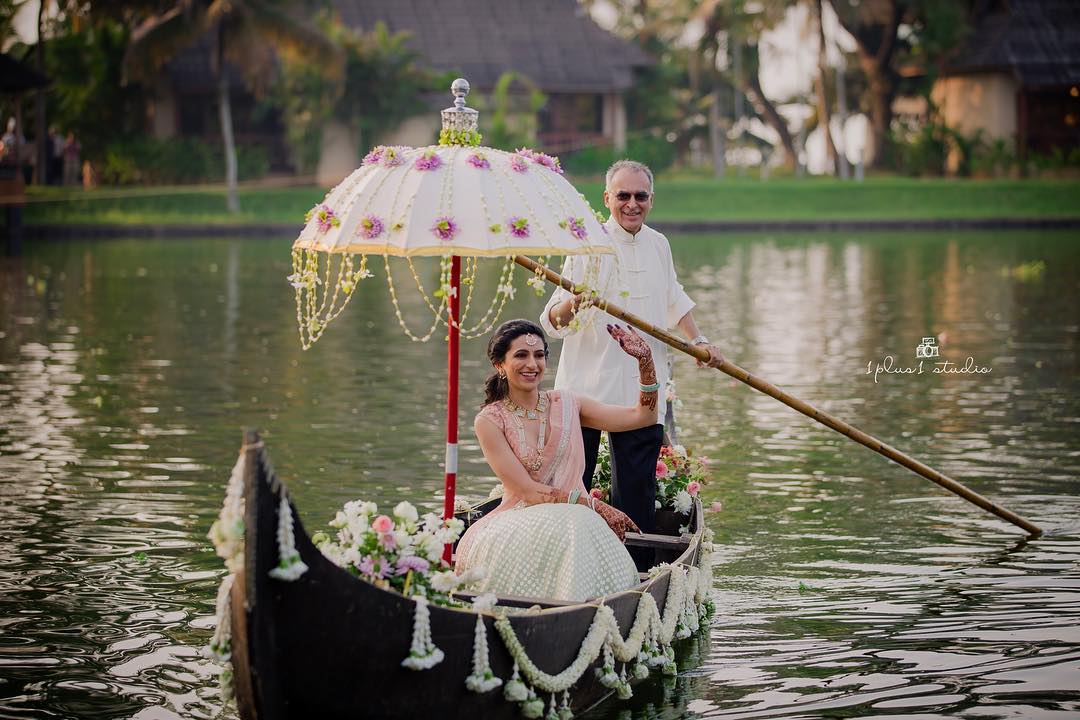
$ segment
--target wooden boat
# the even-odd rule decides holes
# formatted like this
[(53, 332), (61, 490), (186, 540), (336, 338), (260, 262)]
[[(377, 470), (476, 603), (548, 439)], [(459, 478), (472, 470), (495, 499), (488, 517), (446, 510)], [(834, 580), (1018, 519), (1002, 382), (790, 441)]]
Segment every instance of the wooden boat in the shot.
[[(243, 568), (237, 572), (231, 589), (232, 663), (234, 690), (239, 714), (245, 720), (291, 718), (410, 718), (427, 717), (518, 718), (522, 708), (504, 698), (502, 688), (480, 694), (467, 689), (464, 680), (471, 673), (477, 613), (470, 609), (430, 605), (431, 637), (446, 657), (432, 669), (416, 671), (401, 666), (409, 654), (417, 605), (412, 599), (362, 580), (332, 563), (312, 544), (292, 503), (295, 549), (309, 569), (292, 583), (271, 578), (270, 571), (279, 565), (278, 513), (287, 490), (270, 465), (266, 448), (253, 431), (245, 435), (243, 478), (244, 513)], [(570, 603), (535, 598), (499, 597), (499, 607), (535, 608), (529, 612), (510, 615), (510, 622), (531, 660), (544, 672), (557, 674), (573, 662), (600, 603)], [(703, 526), (700, 503), (695, 506), (688, 535), (630, 535), (626, 544), (653, 549), (656, 561), (673, 564), (631, 590), (598, 600), (611, 608), (624, 638), (633, 624), (641, 593), (649, 593), (663, 611), (674, 567), (681, 572), (696, 565), (702, 552)], [(575, 714), (597, 703), (611, 693), (590, 667), (569, 691), (570, 705)], [(485, 617), (491, 669), (498, 678), (509, 679), (514, 664), (489, 615)]]

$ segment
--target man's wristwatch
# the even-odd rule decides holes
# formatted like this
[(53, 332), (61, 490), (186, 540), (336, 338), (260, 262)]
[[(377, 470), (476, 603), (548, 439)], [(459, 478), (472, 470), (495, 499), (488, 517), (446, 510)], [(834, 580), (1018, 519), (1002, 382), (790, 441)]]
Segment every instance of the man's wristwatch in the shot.
[(710, 344), (708, 338), (703, 335), (698, 335), (690, 341), (690, 345), (695, 345)]

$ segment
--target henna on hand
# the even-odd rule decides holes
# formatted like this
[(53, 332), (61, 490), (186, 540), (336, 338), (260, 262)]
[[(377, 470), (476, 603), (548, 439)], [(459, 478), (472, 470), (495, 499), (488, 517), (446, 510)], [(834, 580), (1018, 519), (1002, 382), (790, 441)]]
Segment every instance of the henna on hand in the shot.
[(626, 514), (610, 505), (596, 498), (594, 505), (594, 509), (615, 533), (621, 542), (624, 541), (626, 532), (641, 532), (638, 527)]
[[(650, 348), (644, 339), (630, 326), (625, 330), (616, 325), (608, 324), (607, 331), (617, 341), (624, 352), (638, 359), (639, 365), (639, 382), (643, 385), (651, 385), (657, 382), (655, 365)], [(654, 412), (656, 411), (658, 400), (658, 391), (646, 392), (641, 390), (638, 404)]]

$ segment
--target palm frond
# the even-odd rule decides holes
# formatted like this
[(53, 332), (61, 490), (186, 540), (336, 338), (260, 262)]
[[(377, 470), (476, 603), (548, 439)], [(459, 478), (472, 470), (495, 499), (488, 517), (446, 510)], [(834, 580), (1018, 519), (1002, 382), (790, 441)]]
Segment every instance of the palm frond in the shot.
[(202, 14), (188, 2), (182, 2), (163, 14), (150, 17), (134, 30), (130, 39), (123, 62), (124, 83), (150, 79), (164, 64), (181, 50), (195, 42), (205, 31)]
[(336, 65), (342, 62), (342, 54), (338, 46), (323, 32), (310, 21), (292, 14), (275, 2), (254, 2), (250, 1), (245, 4), (250, 13), (250, 20), (262, 36), (272, 44), (279, 53), (331, 65)]

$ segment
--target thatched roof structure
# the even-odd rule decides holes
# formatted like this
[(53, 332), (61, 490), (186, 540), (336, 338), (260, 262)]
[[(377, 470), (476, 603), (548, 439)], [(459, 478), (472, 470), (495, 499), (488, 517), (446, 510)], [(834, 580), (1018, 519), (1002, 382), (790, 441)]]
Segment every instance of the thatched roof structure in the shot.
[(1013, 74), (1022, 85), (1030, 87), (1072, 85), (1080, 84), (1080, 3), (1075, 0), (1011, 0), (1001, 4), (997, 11), (987, 15), (976, 25), (964, 46), (946, 67), (946, 74), (963, 74), (993, 71), (1004, 71)]
[(459, 72), (476, 88), (491, 89), (504, 71), (512, 70), (526, 76), (544, 92), (587, 93), (622, 92), (633, 85), (633, 68), (649, 66), (655, 61), (637, 46), (601, 29), (576, 0), (331, 0), (344, 24), (367, 31), (382, 20), (391, 32), (407, 31), (412, 34), (409, 43), (436, 70)]
[(53, 80), (34, 69), (18, 61), (9, 55), (0, 53), (0, 92), (7, 93), (18, 93), (50, 85)]

